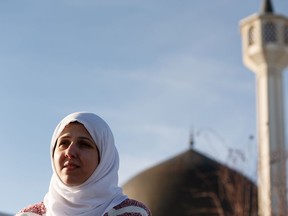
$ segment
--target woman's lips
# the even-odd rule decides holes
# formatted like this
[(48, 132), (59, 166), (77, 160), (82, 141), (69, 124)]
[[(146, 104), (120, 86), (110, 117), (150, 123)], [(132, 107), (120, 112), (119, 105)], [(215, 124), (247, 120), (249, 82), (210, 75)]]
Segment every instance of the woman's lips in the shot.
[(80, 167), (75, 163), (67, 161), (64, 163), (64, 167), (62, 168), (66, 168), (68, 171), (72, 171)]

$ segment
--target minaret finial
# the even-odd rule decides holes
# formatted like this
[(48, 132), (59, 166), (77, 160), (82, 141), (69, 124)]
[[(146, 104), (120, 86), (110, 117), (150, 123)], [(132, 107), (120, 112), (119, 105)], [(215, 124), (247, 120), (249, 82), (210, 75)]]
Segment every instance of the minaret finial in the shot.
[(263, 14), (268, 13), (272, 13), (274, 12), (272, 3), (271, 1), (273, 0), (264, 0), (262, 5), (261, 12), (261, 13), (265, 13)]

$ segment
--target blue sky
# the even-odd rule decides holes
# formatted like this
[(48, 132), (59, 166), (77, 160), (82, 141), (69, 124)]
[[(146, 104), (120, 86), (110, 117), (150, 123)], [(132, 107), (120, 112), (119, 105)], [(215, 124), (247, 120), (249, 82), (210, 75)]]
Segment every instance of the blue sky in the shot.
[[(241, 19), (259, 11), (262, 1), (215, 0), (211, 1), (173, 0), (105, 0), (49, 0), (45, 1), (33, 0), (0, 1), (0, 78), (1, 118), (0, 170), (1, 174), (0, 187), (0, 212), (14, 213), (29, 204), (41, 201), (48, 189), (51, 173), (49, 154), (50, 139), (55, 126), (67, 114), (77, 111), (90, 111), (98, 114), (108, 122), (114, 134), (121, 161), (119, 175), (121, 184), (143, 170), (187, 150), (189, 146), (189, 133), (193, 130), (196, 142), (195, 148), (211, 157), (236, 168), (253, 178), (256, 172), (256, 139), (248, 139), (251, 135), (255, 136), (255, 76), (242, 64), (241, 39), (239, 25)], [(285, 0), (274, 0), (275, 12), (286, 15), (288, 4)], [(237, 149), (245, 154), (244, 160), (238, 156)]]

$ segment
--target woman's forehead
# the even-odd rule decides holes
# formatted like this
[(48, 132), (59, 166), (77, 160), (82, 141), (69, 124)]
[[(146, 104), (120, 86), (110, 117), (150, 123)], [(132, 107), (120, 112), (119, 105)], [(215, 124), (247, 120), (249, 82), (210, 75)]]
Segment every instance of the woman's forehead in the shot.
[(90, 133), (87, 129), (82, 123), (76, 122), (72, 122), (68, 124), (67, 124), (60, 133), (59, 132), (58, 138), (66, 135), (77, 134), (78, 136), (83, 135), (83, 136), (87, 136), (93, 140), (93, 139)]

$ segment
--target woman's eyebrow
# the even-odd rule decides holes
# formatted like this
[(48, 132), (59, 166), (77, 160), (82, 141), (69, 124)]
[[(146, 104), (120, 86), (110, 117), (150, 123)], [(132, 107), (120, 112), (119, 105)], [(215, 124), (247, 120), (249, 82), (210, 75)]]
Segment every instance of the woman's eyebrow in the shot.
[[(78, 140), (83, 140), (86, 141), (84, 140), (94, 143), (94, 140), (91, 138), (85, 136), (81, 136), (76, 139)], [(56, 144), (60, 139), (60, 141), (64, 139), (70, 139), (71, 137), (71, 136), (67, 134), (68, 135), (65, 134), (63, 135), (58, 137), (57, 141), (56, 139)]]
[(92, 139), (88, 137), (78, 137), (78, 140), (87, 140), (91, 142), (94, 142), (93, 139)]
[(57, 139), (57, 141), (60, 139), (70, 138), (70, 136), (68, 135), (62, 135), (64, 136), (59, 136)]

